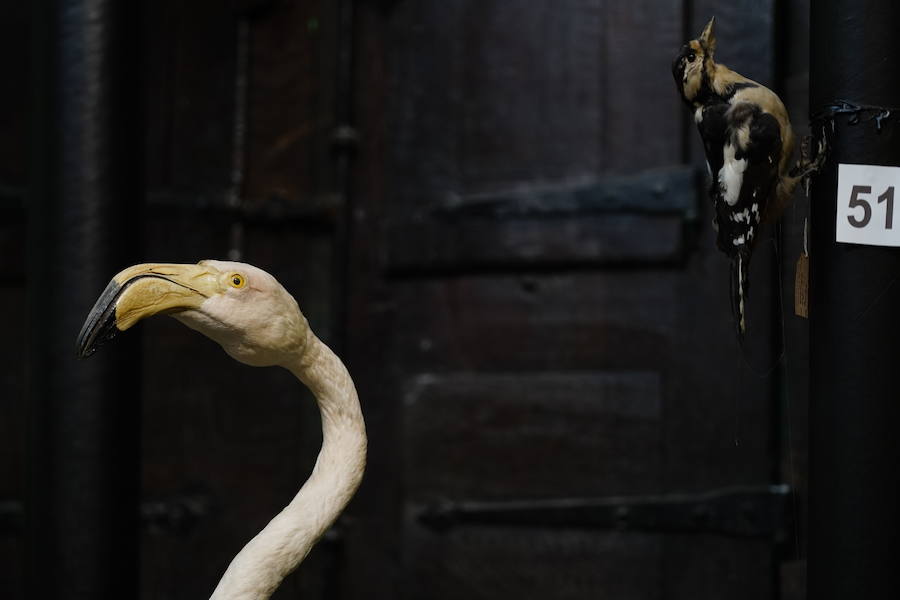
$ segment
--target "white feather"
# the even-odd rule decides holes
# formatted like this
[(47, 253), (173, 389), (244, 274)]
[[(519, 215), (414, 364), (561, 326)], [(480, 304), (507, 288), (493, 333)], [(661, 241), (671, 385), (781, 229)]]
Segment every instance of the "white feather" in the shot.
[(734, 206), (738, 201), (743, 180), (743, 175), (747, 165), (747, 159), (735, 159), (735, 148), (730, 144), (726, 144), (724, 151), (724, 163), (718, 174), (718, 181), (722, 196), (726, 203), (730, 206)]

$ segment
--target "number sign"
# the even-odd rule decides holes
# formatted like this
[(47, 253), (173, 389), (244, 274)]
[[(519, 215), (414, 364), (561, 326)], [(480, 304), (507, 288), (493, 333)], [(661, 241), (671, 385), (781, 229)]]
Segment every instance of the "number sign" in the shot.
[(870, 245), (889, 246), (900, 246), (900, 223), (894, 223), (894, 204), (895, 192), (900, 186), (900, 167), (892, 167), (851, 164), (839, 164), (837, 195), (837, 208), (836, 241), (841, 242)]

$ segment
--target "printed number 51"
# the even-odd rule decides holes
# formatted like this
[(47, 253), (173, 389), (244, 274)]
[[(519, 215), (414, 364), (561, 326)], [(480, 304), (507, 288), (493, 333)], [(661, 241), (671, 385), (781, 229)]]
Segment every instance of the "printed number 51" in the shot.
[[(870, 202), (860, 197), (863, 194), (871, 194), (872, 190), (871, 186), (865, 186), (853, 185), (849, 205), (850, 208), (862, 207), (863, 211), (862, 219), (858, 219), (855, 215), (850, 214), (847, 218), (849, 222), (853, 227), (860, 228), (866, 227), (870, 221), (872, 216), (872, 208)], [(890, 185), (884, 193), (877, 197), (877, 203), (886, 202), (885, 229), (892, 230), (893, 220), (894, 194), (894, 187)]]

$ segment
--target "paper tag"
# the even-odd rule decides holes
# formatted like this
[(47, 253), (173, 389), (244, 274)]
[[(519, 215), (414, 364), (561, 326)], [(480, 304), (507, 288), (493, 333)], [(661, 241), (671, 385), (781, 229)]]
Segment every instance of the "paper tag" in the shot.
[(896, 191), (900, 186), (900, 167), (848, 164), (840, 164), (838, 170), (836, 236), (837, 242), (883, 246), (900, 246), (900, 215), (895, 215), (894, 207)]
[(803, 318), (808, 318), (808, 287), (809, 259), (807, 254), (801, 254), (798, 258), (796, 263), (794, 301), (796, 315)]

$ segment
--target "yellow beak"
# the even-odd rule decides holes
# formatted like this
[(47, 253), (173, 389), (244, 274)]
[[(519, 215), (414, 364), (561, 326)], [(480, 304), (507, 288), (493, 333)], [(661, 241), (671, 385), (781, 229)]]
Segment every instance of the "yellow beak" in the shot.
[(158, 314), (165, 314), (199, 308), (206, 299), (221, 292), (220, 273), (212, 267), (204, 264), (159, 264), (150, 263), (132, 266), (114, 276), (90, 312), (78, 337), (77, 352), (79, 357), (84, 358), (94, 353), (100, 346), (113, 338), (118, 332), (126, 330), (140, 320)]

